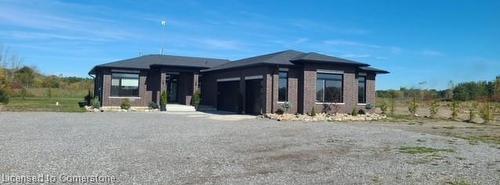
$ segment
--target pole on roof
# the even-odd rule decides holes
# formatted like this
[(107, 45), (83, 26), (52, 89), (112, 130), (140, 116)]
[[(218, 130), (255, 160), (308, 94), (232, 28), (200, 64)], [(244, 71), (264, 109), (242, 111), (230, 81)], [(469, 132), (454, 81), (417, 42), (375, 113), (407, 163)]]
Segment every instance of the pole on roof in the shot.
[[(166, 42), (166, 37), (163, 41), (161, 51), (161, 53), (159, 54), (164, 55), (164, 49)], [(161, 23), (161, 24), (165, 31), (165, 35), (166, 33), (166, 28), (167, 22), (166, 20), (162, 20)]]

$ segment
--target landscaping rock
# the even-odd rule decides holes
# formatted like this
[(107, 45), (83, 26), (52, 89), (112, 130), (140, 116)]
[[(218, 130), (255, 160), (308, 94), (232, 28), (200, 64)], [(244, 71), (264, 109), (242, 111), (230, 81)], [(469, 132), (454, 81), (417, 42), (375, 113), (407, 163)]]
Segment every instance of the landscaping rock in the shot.
[(314, 116), (307, 115), (301, 114), (293, 115), (295, 114), (265, 114), (264, 117), (280, 121), (304, 121), (308, 122), (317, 121), (370, 121), (375, 120), (386, 119), (386, 115), (374, 114), (362, 114), (354, 116), (353, 115), (345, 114), (340, 114), (342, 113), (335, 114), (319, 113)]
[(476, 123), (481, 124), (485, 122), (485, 120), (477, 116), (476, 115), (473, 119), (469, 120), (469, 122), (474, 123)]

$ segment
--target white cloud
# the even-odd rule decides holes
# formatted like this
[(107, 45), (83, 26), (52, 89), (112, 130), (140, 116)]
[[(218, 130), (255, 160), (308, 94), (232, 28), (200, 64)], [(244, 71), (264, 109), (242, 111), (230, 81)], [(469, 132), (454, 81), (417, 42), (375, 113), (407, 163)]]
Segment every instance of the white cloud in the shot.
[[(93, 17), (86, 17), (70, 15), (65, 14), (65, 13), (42, 8), (38, 8), (36, 3), (4, 4), (0, 3), (0, 25), (12, 26), (32, 30), (37, 30), (34, 32), (27, 32), (14, 34), (14, 36), (19, 37), (34, 38), (38, 35), (41, 39), (45, 38), (73, 40), (72, 39), (95, 41), (114, 40), (120, 40), (133, 38), (134, 34), (127, 32), (120, 28), (110, 20)], [(54, 5), (65, 7), (60, 3), (55, 3)], [(0, 30), (5, 34), (5, 28), (4, 30)], [(26, 36), (22, 36), (22, 34), (27, 34)]]

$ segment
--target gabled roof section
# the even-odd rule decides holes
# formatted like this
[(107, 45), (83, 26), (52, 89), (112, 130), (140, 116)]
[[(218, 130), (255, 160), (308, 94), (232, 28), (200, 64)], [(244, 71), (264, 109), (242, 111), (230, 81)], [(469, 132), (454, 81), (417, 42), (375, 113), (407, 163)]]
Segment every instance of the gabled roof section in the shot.
[(374, 72), (380, 74), (388, 74), (389, 72), (384, 70), (372, 67), (366, 66), (362, 66), (364, 67), (360, 67), (358, 68), (365, 71), (369, 71)]
[(313, 52), (308, 52), (310, 53), (306, 53), (294, 58), (290, 61), (295, 62), (322, 62), (331, 63), (346, 64), (364, 66), (370, 66), (367, 64), (358, 62), (341, 58), (336, 57), (322, 54), (317, 53)]
[(303, 54), (305, 54), (303, 52), (292, 50), (284, 50), (286, 51), (282, 51), (274, 53), (257, 56), (238, 60), (210, 68), (211, 69), (201, 70), (204, 72), (226, 69), (241, 67), (257, 65), (262, 64), (267, 64), (288, 65), (292, 65), (294, 64), (290, 62), (291, 59)]
[(204, 70), (201, 71), (204, 72), (213, 71), (233, 68), (250, 66), (264, 64), (287, 65), (294, 65), (294, 63), (309, 62), (331, 63), (334, 64), (346, 64), (360, 66), (370, 66), (367, 64), (353, 61), (336, 57), (321, 54), (313, 52), (305, 53), (300, 51), (292, 50), (286, 50), (279, 52), (253, 57), (243, 59), (227, 63)]
[(187, 67), (200, 68), (205, 69), (223, 64), (229, 62), (229, 60), (223, 59), (208, 58), (194, 57), (181, 56), (167, 55), (146, 55), (129, 59), (112, 62), (95, 66), (88, 74), (93, 74), (96, 68), (115, 68), (138, 69), (149, 69), (153, 65), (175, 66), (182, 67)]

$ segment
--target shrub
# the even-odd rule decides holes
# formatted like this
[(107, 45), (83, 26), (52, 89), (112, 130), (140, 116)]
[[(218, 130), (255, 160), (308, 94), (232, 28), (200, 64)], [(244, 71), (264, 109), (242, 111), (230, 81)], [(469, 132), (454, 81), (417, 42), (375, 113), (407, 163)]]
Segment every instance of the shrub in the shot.
[(130, 100), (128, 99), (124, 99), (121, 104), (120, 106), (122, 108), (120, 109), (129, 110), (131, 106)]
[(10, 98), (6, 91), (7, 90), (1, 89), (0, 90), (0, 104), (8, 104), (9, 102), (9, 98)]
[(386, 114), (387, 112), (387, 108), (388, 108), (386, 103), (384, 100), (379, 106), (380, 110), (381, 108), (382, 114)]
[(196, 90), (193, 95), (192, 104), (197, 110), (199, 106), (201, 101), (201, 92), (198, 90)]
[(358, 112), (357, 112), (356, 108), (353, 108), (351, 112), (352, 117), (353, 116), (357, 116)]
[(371, 104), (366, 104), (365, 107), (367, 110), (371, 110), (373, 107), (373, 105)]
[(282, 109), (280, 108), (279, 107), (275, 113), (279, 115), (281, 115), (285, 113), (286, 112)]
[(414, 116), (416, 116), (416, 113), (418, 106), (416, 99), (416, 97), (413, 97), (412, 101), (409, 104), (408, 109), (410, 113)]
[(316, 116), (316, 114), (315, 107), (313, 106), (310, 113), (310, 116)]
[(166, 90), (161, 93), (160, 102), (160, 109), (161, 111), (165, 111), (166, 106), (168, 101), (168, 93)]
[(493, 109), (490, 103), (488, 102), (484, 102), (481, 107), (480, 112), (481, 118), (487, 123), (493, 120)]
[(478, 103), (477, 102), (473, 102), (473, 104), (472, 102), (469, 108), (469, 122), (473, 122), (471, 121), (476, 117), (476, 113), (478, 105)]
[(93, 109), (94, 108), (100, 108), (101, 106), (101, 102), (100, 104), (99, 98), (100, 97), (96, 96), (91, 100), (91, 103), (90, 103)]
[(291, 107), (291, 103), (289, 102), (285, 102), (280, 105), (283, 110), (284, 114), (286, 112), (290, 112), (289, 111)]
[(363, 109), (359, 109), (358, 114), (363, 115), (367, 114), (366, 113)]
[(433, 101), (430, 106), (429, 108), (430, 114), (431, 117), (434, 118), (435, 118), (439, 110), (439, 102), (437, 101)]
[(453, 119), (457, 119), (458, 115), (459, 107), (459, 102), (457, 101), (453, 101), (451, 104), (451, 113), (452, 111), (451, 118)]
[(148, 105), (148, 108), (151, 109), (158, 109), (159, 108), (158, 104), (154, 102), (150, 102)]

